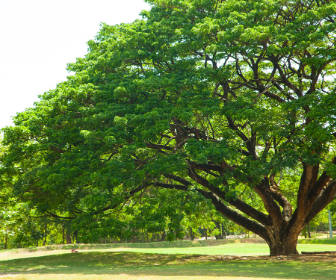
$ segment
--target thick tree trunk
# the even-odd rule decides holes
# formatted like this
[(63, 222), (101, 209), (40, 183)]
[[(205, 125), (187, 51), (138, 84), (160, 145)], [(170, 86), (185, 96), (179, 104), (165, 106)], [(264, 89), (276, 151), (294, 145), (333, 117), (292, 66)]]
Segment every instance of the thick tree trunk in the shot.
[(267, 217), (268, 221), (267, 220), (263, 226), (261, 222), (264, 222), (263, 217), (259, 223), (247, 219), (243, 216), (238, 215), (224, 205), (220, 203), (218, 198), (214, 197), (212, 200), (218, 211), (222, 213), (225, 217), (230, 218), (238, 224), (250, 231), (251, 231), (258, 235), (262, 238), (268, 243), (270, 250), (270, 256), (283, 255), (299, 254), (296, 248), (297, 244), (298, 237), (302, 229), (305, 224), (305, 219), (307, 215), (304, 213), (300, 213), (301, 215), (296, 214), (294, 218), (284, 220), (281, 215), (280, 208), (274, 212), (280, 212), (280, 216), (278, 219), (278, 213), (273, 214), (275, 217), (271, 216)]
[[(303, 228), (321, 211), (333, 200), (336, 194), (336, 180), (329, 175), (325, 171), (320, 175), (319, 164), (313, 165), (303, 162), (302, 163), (303, 170), (297, 194), (296, 208), (294, 211), (289, 199), (282, 192), (279, 186), (275, 180), (275, 175), (265, 176), (253, 188), (256, 194), (261, 198), (265, 211), (260, 211), (239, 198), (232, 199), (228, 199), (226, 192), (214, 185), (196, 171), (217, 171), (221, 173), (232, 172), (236, 168), (223, 161), (221, 165), (211, 164), (200, 164), (189, 161), (188, 175), (194, 181), (202, 185), (205, 189), (196, 188), (197, 192), (206, 198), (211, 200), (217, 211), (230, 220), (261, 237), (268, 243), (271, 256), (297, 254), (298, 252), (296, 248), (298, 237)], [(175, 184), (155, 183), (155, 185), (160, 187), (188, 191), (188, 187), (193, 183), (174, 175), (164, 176), (179, 183)], [(250, 143), (247, 149), (252, 155), (256, 150), (250, 145), (251, 143), (246, 137), (246, 143)], [(235, 129), (237, 128), (232, 120), (228, 119), (229, 125)], [(253, 181), (248, 178), (245, 184), (249, 185)], [(336, 157), (332, 160), (332, 164), (336, 165)], [(207, 238), (206, 228), (203, 235)], [(255, 156), (256, 161), (259, 158)], [(224, 179), (224, 184), (227, 184)]]
[(286, 241), (279, 243), (274, 243), (268, 244), (270, 248), (270, 256), (285, 255), (299, 254), (298, 253), (296, 246), (297, 246), (297, 241), (290, 240), (286, 240)]
[(273, 229), (272, 233), (270, 234), (270, 238), (265, 238), (265, 240), (268, 244), (270, 249), (270, 255), (272, 256), (283, 255), (287, 255), (298, 254), (297, 247), (297, 242), (299, 234), (300, 233), (294, 233), (288, 236), (285, 236), (283, 232), (280, 232), (280, 233)]

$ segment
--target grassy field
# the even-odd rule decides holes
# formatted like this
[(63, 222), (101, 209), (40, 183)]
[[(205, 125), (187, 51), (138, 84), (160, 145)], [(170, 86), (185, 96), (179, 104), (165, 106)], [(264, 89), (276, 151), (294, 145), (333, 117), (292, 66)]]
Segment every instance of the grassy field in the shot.
[[(229, 244), (223, 245), (204, 247), (178, 248), (151, 248), (147, 249), (143, 248), (126, 248), (122, 251), (135, 252), (147, 253), (162, 254), (189, 254), (212, 255), (222, 255), (245, 256), (269, 255), (269, 249), (267, 244), (240, 244), (238, 243), (234, 244)], [(336, 251), (336, 246), (334, 245), (318, 244), (320, 245), (312, 244), (298, 244), (298, 252), (329, 251)]]
[(304, 244), (325, 244), (336, 245), (336, 238), (315, 238), (311, 239), (303, 239), (299, 240), (299, 243)]
[[(0, 279), (97, 279), (101, 280), (108, 279), (160, 279), (174, 280), (181, 279), (250, 279), (336, 279), (336, 264), (335, 259), (326, 259), (322, 262), (312, 259), (307, 260), (274, 258), (266, 256), (256, 259), (232, 257), (223, 257), (219, 255), (243, 256), (266, 255), (268, 251), (267, 245), (262, 243), (229, 243), (217, 242), (199, 244), (192, 247), (185, 247), (183, 243), (175, 243), (175, 247), (171, 247), (172, 243), (151, 244), (151, 248), (144, 248), (144, 244), (134, 244), (125, 248), (113, 245), (81, 247), (79, 254), (71, 254), (69, 248), (53, 247), (58, 250), (42, 250), (28, 251), (8, 250), (0, 252)], [(297, 249), (305, 251), (336, 251), (336, 245), (330, 244), (299, 244)]]

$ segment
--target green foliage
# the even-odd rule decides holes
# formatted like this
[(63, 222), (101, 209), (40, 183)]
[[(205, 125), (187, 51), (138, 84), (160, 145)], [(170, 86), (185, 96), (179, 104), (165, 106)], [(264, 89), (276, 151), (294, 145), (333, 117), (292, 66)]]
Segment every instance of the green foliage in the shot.
[[(236, 217), (227, 208), (236, 201), (243, 201), (263, 214), (273, 214), (258, 188), (267, 179), (282, 192), (293, 206), (300, 205), (297, 194), (305, 166), (318, 166), (318, 174), (326, 172), (331, 179), (336, 178), (336, 170), (334, 162), (336, 120), (335, 68), (336, 59), (335, 38), (335, 22), (336, 6), (333, 1), (313, 1), (309, 4), (303, 1), (238, 1), (234, 0), (220, 1), (173, 1), (150, 0), (152, 10), (142, 13), (144, 19), (128, 24), (109, 26), (103, 23), (95, 39), (88, 42), (88, 55), (67, 66), (74, 74), (54, 89), (44, 93), (34, 107), (18, 114), (14, 119), (15, 126), (3, 128), (5, 150), (1, 156), (0, 176), (4, 176), (16, 195), (34, 211), (58, 218), (74, 219), (85, 241), (96, 240), (100, 236), (129, 237), (134, 230), (167, 232), (167, 239), (181, 238), (183, 230), (189, 227), (196, 229), (196, 220), (210, 229), (214, 229), (213, 220), (220, 220), (205, 198), (220, 196), (224, 215), (246, 227), (245, 219), (251, 212), (239, 206)], [(191, 199), (184, 199), (186, 193)]]

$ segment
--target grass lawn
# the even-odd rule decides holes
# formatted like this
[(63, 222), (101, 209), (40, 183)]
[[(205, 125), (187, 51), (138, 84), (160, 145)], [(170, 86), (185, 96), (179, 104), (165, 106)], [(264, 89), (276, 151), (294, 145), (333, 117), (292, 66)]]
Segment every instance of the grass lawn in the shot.
[[(91, 250), (80, 249), (80, 253), (71, 255), (70, 250), (43, 251), (29, 252), (18, 252), (14, 250), (1, 251), (0, 256), (0, 279), (97, 279), (101, 280), (108, 279), (141, 279), (145, 280), (162, 279), (172, 280), (183, 279), (191, 280), (196, 279), (255, 279), (336, 279), (336, 264), (335, 259), (326, 259), (322, 262), (312, 259), (306, 260), (294, 259), (290, 261), (266, 256), (261, 259), (243, 259), (237, 260), (227, 257), (224, 261), (219, 255), (257, 255), (268, 254), (267, 244), (253, 244), (231, 243), (212, 246), (178, 247), (166, 248), (163, 242), (160, 248), (145, 248), (141, 246), (129, 248), (99, 248)], [(305, 251), (336, 251), (336, 245), (320, 244), (299, 244), (297, 249)]]
[[(235, 243), (229, 243), (229, 244), (214, 246), (202, 247), (180, 248), (126, 248), (121, 250), (131, 252), (138, 252), (160, 254), (189, 254), (212, 255), (223, 255), (244, 256), (269, 255), (269, 248), (267, 244), (253, 244), (249, 243), (245, 244)], [(298, 252), (329, 251), (336, 251), (336, 245), (322, 244), (298, 244)]]

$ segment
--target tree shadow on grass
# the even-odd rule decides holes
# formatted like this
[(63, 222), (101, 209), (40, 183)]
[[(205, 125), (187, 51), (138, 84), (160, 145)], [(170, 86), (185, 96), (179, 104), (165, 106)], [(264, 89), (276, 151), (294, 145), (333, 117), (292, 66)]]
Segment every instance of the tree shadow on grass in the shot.
[(65, 274), (100, 275), (104, 274), (113, 275), (125, 274), (132, 275), (173, 276), (220, 276), (243, 277), (287, 278), (288, 279), (335, 279), (336, 263), (334, 258), (323, 262), (306, 262), (296, 258), (292, 260), (266, 257), (252, 258), (245, 258), (217, 256), (191, 255), (172, 255), (120, 252), (86, 252), (77, 254), (67, 254), (27, 258), (3, 261), (0, 261), (0, 274)]

